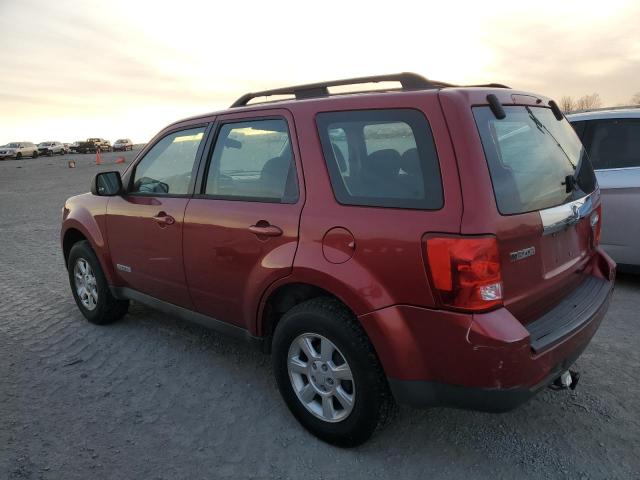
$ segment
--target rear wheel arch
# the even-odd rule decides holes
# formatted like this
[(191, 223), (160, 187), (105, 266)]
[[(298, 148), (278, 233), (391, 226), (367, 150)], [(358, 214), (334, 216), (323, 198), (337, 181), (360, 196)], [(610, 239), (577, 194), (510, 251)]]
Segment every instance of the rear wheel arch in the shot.
[(292, 282), (278, 286), (274, 291), (270, 292), (264, 302), (258, 325), (261, 336), (268, 339), (264, 344), (266, 350), (270, 352), (271, 346), (271, 340), (276, 327), (280, 319), (290, 310), (294, 307), (302, 303), (312, 299), (321, 297), (333, 299), (341, 304), (357, 319), (357, 316), (352, 308), (342, 299), (337, 295), (326, 289), (310, 283), (302, 282)]

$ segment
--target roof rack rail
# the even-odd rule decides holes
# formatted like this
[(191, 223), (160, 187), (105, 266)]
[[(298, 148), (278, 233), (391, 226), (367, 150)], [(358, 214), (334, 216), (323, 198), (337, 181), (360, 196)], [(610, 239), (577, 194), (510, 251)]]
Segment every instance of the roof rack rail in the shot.
[(447, 87), (454, 87), (455, 85), (443, 82), (430, 80), (414, 73), (404, 72), (403, 73), (373, 76), (362, 77), (315, 83), (281, 88), (256, 92), (248, 93), (237, 99), (231, 106), (231, 108), (246, 106), (250, 100), (259, 97), (267, 97), (277, 95), (294, 95), (296, 99), (304, 99), (330, 96), (328, 87), (337, 86), (397, 81), (401, 84), (403, 90), (416, 90), (435, 89)]
[(486, 84), (468, 85), (465, 85), (465, 87), (478, 87), (495, 88), (499, 88), (510, 89), (512, 88), (508, 86), (503, 84), (497, 83), (490, 83)]

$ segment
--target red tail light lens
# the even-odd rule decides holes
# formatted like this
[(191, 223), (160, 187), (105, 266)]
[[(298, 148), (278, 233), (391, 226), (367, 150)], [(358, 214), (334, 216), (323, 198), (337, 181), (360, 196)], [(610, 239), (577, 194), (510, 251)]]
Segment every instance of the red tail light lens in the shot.
[(591, 229), (592, 227), (594, 247), (600, 244), (601, 231), (602, 227), (602, 208), (600, 204), (595, 211), (591, 213), (590, 221)]
[(502, 305), (502, 285), (499, 253), (496, 239), (492, 237), (431, 237), (426, 240), (426, 250), (428, 266), (433, 286), (442, 305), (450, 308), (468, 311), (482, 311)]

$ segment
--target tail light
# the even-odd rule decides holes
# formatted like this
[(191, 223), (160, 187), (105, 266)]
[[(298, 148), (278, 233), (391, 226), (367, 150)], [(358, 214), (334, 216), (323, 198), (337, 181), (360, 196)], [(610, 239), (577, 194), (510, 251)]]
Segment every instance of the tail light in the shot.
[(502, 305), (502, 286), (500, 260), (496, 237), (465, 237), (444, 236), (426, 238), (426, 254), (429, 271), (434, 289), (442, 306), (465, 311), (483, 311)]
[(600, 204), (596, 210), (592, 212), (590, 219), (590, 224), (592, 229), (593, 235), (592, 234), (593, 242), (593, 247), (598, 246), (600, 243), (601, 232), (602, 226), (602, 208)]

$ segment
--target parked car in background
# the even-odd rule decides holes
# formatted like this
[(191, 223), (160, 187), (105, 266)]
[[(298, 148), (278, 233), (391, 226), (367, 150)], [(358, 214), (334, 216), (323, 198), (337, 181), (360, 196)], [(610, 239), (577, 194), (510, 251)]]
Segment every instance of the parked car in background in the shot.
[(78, 153), (77, 149), (82, 141), (80, 140), (72, 143), (70, 143), (68, 148), (69, 152)]
[(0, 148), (0, 159), (11, 158), (20, 159), (24, 157), (28, 157), (37, 158), (39, 154), (38, 148), (34, 143), (30, 142), (12, 142)]
[(46, 142), (38, 143), (38, 151), (40, 155), (45, 155), (49, 156), (58, 154), (63, 155), (66, 153), (66, 149), (64, 145), (60, 142), (56, 141), (50, 141)]
[[(132, 300), (261, 344), (272, 355), (273, 375), (286, 405), (303, 426), (323, 440), (348, 447), (364, 442), (393, 411), (394, 401), (415, 406), (450, 406), (492, 411), (511, 410), (547, 386), (575, 387), (578, 377), (571, 368), (599, 327), (607, 310), (615, 278), (615, 264), (599, 246), (600, 194), (593, 171), (578, 137), (552, 99), (495, 84), (466, 88), (406, 73), (320, 83), (245, 94), (230, 109), (178, 121), (165, 128), (144, 148), (122, 177), (119, 171), (97, 173), (89, 193), (67, 199), (63, 209), (61, 242), (72, 294), (82, 314), (93, 324), (109, 324), (125, 315)], [(330, 95), (329, 87), (397, 81), (399, 88), (371, 93)], [(297, 99), (253, 104), (255, 98), (288, 95)]]
[(121, 151), (132, 150), (133, 146), (132, 140), (128, 139), (119, 139), (114, 142), (113, 147), (113, 151)]
[(640, 107), (638, 108), (610, 109), (595, 110), (567, 115), (589, 154), (602, 194), (603, 215), (602, 238), (602, 246), (618, 264), (620, 271), (631, 271), (640, 273)]
[(79, 153), (95, 153), (99, 150), (102, 152), (108, 152), (112, 150), (112, 147), (109, 141), (101, 138), (89, 138), (85, 141), (81, 141), (75, 149)]

